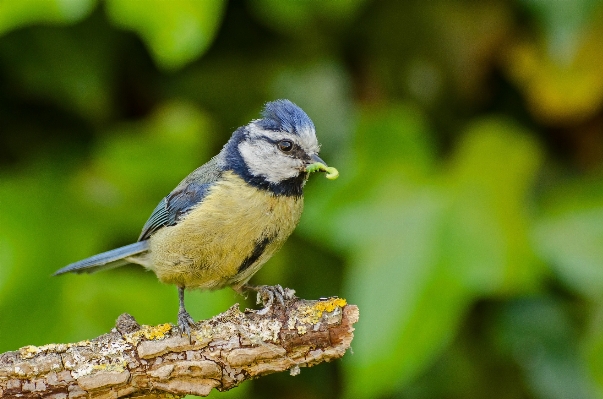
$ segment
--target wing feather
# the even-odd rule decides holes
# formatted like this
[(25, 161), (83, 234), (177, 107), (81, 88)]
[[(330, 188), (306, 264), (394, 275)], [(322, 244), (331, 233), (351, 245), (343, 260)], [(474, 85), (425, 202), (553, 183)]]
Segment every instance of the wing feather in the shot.
[(166, 226), (170, 226), (174, 225), (193, 209), (200, 204), (207, 195), (210, 189), (220, 177), (221, 173), (219, 166), (219, 160), (216, 158), (213, 159), (187, 176), (171, 193), (160, 201), (143, 227), (141, 234), (138, 241), (142, 241), (147, 239), (158, 230)]

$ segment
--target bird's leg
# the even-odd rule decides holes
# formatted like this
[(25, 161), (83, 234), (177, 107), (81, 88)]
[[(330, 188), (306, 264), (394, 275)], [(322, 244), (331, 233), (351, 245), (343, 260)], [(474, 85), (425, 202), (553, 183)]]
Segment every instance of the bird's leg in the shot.
[(288, 288), (284, 288), (280, 285), (270, 286), (267, 285), (253, 286), (245, 284), (239, 288), (242, 290), (251, 290), (257, 292), (257, 304), (261, 304), (265, 307), (257, 313), (260, 314), (265, 314), (272, 309), (272, 307), (276, 299), (279, 302), (281, 306), (285, 307), (285, 300), (291, 299), (295, 297), (295, 291)]
[(179, 304), (178, 321), (178, 325), (180, 329), (181, 333), (184, 333), (190, 336), (191, 325), (193, 325), (194, 321), (190, 314), (186, 311), (184, 301), (184, 295), (185, 287), (179, 285), (178, 289), (179, 295)]

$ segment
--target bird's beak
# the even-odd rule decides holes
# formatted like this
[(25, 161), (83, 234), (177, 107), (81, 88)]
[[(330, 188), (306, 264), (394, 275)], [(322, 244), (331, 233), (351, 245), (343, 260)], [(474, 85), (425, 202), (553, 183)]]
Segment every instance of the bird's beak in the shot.
[(325, 167), (329, 167), (328, 166), (325, 161), (320, 158), (317, 154), (312, 154), (310, 158), (310, 162), (313, 163), (319, 163), (325, 166)]
[(318, 171), (326, 172), (326, 177), (331, 180), (335, 179), (340, 175), (336, 168), (327, 166), (326, 162), (321, 159), (317, 154), (312, 154), (310, 158), (310, 162), (306, 167), (306, 172), (311, 173)]

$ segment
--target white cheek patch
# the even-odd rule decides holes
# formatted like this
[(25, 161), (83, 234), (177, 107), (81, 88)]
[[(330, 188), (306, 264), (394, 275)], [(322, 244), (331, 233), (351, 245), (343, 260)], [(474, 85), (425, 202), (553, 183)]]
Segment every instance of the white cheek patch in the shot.
[(252, 142), (246, 140), (241, 142), (238, 146), (239, 151), (247, 167), (254, 176), (261, 176), (271, 183), (279, 183), (284, 180), (298, 176), (303, 168), (303, 162), (299, 160), (286, 155), (279, 151), (276, 146), (263, 140), (259, 140)]

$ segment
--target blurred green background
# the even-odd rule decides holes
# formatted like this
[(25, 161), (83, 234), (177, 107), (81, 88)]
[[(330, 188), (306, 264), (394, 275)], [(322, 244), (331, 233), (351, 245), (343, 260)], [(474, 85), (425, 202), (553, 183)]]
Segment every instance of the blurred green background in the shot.
[[(324, 159), (342, 173), (336, 182), (314, 175), (306, 187), (306, 208), (301, 224), (281, 251), (257, 274), (252, 283), (289, 285), (305, 298), (338, 295), (361, 307), (352, 352), (337, 362), (304, 369), (299, 377), (271, 375), (213, 397), (343, 398), (603, 398), (603, 18), (603, 1), (334, 0), (232, 0), (0, 0), (0, 353), (26, 345), (83, 340), (108, 331), (120, 313), (128, 312), (147, 325), (176, 320), (177, 289), (158, 283), (154, 275), (134, 266), (93, 275), (49, 277), (57, 268), (90, 255), (135, 241), (151, 210), (185, 175), (217, 153), (235, 128), (258, 116), (264, 102), (287, 97), (302, 107), (315, 122)], [(254, 304), (228, 290), (188, 294), (187, 306), (195, 318), (211, 317), (236, 302), (249, 307)]]

